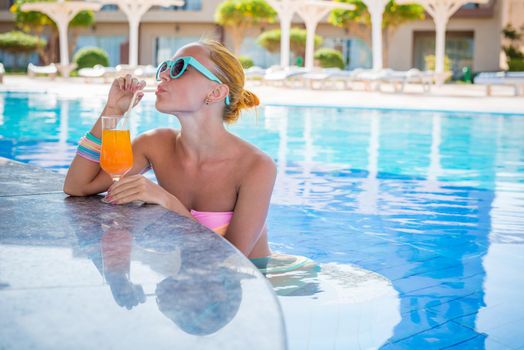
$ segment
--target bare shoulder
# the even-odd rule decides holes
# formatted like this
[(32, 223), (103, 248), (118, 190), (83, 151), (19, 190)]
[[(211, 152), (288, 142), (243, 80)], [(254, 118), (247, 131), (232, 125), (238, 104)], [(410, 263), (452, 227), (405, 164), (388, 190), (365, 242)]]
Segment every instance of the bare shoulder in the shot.
[(271, 157), (253, 145), (237, 137), (236, 140), (242, 161), (240, 162), (244, 179), (248, 181), (259, 181), (265, 179), (271, 181), (273, 181), (276, 175), (276, 165)]
[(167, 145), (174, 141), (179, 133), (179, 131), (174, 129), (166, 128), (160, 128), (154, 129), (141, 134), (134, 139), (133, 144), (142, 149), (148, 149), (162, 145)]

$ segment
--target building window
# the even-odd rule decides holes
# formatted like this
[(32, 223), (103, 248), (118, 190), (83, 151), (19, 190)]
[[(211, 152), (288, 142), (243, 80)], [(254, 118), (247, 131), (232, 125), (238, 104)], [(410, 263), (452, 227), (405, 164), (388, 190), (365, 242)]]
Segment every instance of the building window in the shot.
[(118, 5), (103, 5), (101, 9), (101, 11), (118, 11)]
[[(241, 46), (240, 51), (240, 55), (247, 56), (253, 60), (255, 66), (266, 68), (280, 63), (280, 53), (271, 53), (266, 50), (256, 43), (256, 37), (250, 37), (245, 37)], [(295, 64), (295, 60), (292, 56), (292, 64)]]
[[(447, 32), (446, 37), (445, 53), (449, 57), (453, 78), (457, 78), (461, 76), (463, 68), (468, 66), (473, 69), (474, 39), (474, 32)], [(435, 54), (435, 32), (427, 32), (414, 32), (414, 50), (413, 48), (414, 57), (413, 61), (415, 67), (422, 70), (426, 70), (425, 58), (426, 56)]]
[(202, 1), (200, 0), (184, 0), (184, 4), (180, 6), (172, 6), (162, 7), (156, 6), (152, 9), (158, 10), (179, 11), (201, 11), (202, 9)]
[(13, 5), (14, 1), (15, 0), (0, 0), (0, 11), (9, 11), (10, 7)]
[(345, 63), (345, 68), (351, 70), (358, 68), (362, 68), (366, 69), (372, 67), (372, 54), (369, 45), (363, 40), (359, 38), (324, 38), (324, 46), (330, 48), (337, 50), (341, 52)]
[(463, 9), (478, 9), (480, 6), (480, 4), (476, 3), (468, 3), (462, 6)]
[(163, 61), (171, 59), (177, 50), (181, 48), (181, 47), (190, 43), (198, 41), (201, 37), (185, 36), (162, 36), (156, 38), (155, 43), (154, 53), (155, 61), (155, 65), (159, 65)]

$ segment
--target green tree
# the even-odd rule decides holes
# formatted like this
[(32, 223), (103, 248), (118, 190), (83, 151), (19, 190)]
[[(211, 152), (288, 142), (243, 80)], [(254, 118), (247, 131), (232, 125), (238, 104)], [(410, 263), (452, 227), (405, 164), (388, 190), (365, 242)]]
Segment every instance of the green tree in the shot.
[[(388, 50), (388, 39), (400, 25), (406, 22), (416, 20), (421, 20), (425, 18), (425, 12), (423, 7), (415, 4), (399, 5), (394, 0), (390, 0), (386, 6), (383, 15), (382, 27), (383, 33), (383, 45), (384, 59), (387, 60)], [(360, 0), (334, 0), (338, 2), (353, 4), (356, 6), (355, 10), (348, 10), (336, 9), (332, 11), (328, 18), (328, 22), (336, 26), (351, 30), (357, 28), (355, 25), (364, 26), (367, 31), (355, 34), (369, 43), (370, 39), (371, 21), (370, 15), (365, 4)]]
[(510, 71), (524, 71), (524, 52), (521, 48), (522, 43), (522, 39), (524, 36), (524, 25), (519, 30), (515, 28), (510, 24), (509, 24), (504, 27), (502, 32), (504, 36), (506, 44), (502, 46), (504, 52), (506, 56), (507, 65)]
[[(257, 44), (264, 48), (268, 51), (273, 53), (281, 51), (280, 50), (281, 33), (280, 29), (274, 29), (274, 30), (263, 32), (257, 39)], [(307, 32), (305, 29), (297, 28), (291, 28), (290, 33), (290, 49), (296, 56), (303, 57), (305, 56), (306, 42)], [(322, 45), (323, 40), (321, 36), (315, 34), (315, 48), (316, 48)]]
[(276, 11), (263, 0), (226, 0), (219, 5), (215, 13), (215, 22), (229, 29), (231, 32), (233, 39), (234, 53), (238, 55), (247, 29), (255, 25), (265, 23), (274, 23), (276, 16)]
[[(31, 11), (25, 12), (21, 10), (22, 5), (26, 3), (39, 2), (45, 1), (48, 2), (53, 2), (56, 0), (16, 0), (9, 10), (15, 15), (15, 25), (21, 30), (27, 33), (31, 33), (42, 39), (44, 31), (49, 28), (51, 33), (49, 45), (45, 47), (39, 47), (37, 51), (43, 63), (48, 64), (57, 60), (56, 53), (58, 45), (58, 31), (55, 23), (46, 15), (37, 11)], [(71, 27), (91, 26), (94, 22), (94, 15), (92, 11), (81, 11), (73, 18), (69, 25)], [(69, 41), (69, 51), (70, 53), (76, 44), (76, 36)]]

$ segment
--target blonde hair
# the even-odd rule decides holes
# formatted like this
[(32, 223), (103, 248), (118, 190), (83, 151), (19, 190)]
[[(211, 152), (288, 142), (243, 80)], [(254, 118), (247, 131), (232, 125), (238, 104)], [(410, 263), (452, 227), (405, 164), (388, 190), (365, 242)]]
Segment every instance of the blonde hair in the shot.
[(241, 109), (252, 108), (258, 106), (260, 102), (257, 96), (253, 93), (244, 89), (245, 77), (243, 68), (238, 59), (224, 46), (220, 43), (213, 40), (205, 39), (198, 42), (209, 50), (211, 59), (217, 67), (215, 71), (218, 78), (229, 87), (229, 92), (230, 104), (225, 106), (223, 119), (227, 124), (232, 123), (238, 120)]

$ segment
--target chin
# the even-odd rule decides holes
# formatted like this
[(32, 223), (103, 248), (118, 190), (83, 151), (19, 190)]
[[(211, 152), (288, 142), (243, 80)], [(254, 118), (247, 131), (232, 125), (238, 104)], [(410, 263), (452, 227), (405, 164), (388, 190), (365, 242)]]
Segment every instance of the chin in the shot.
[(163, 105), (163, 103), (161, 103), (158, 99), (157, 97), (157, 100), (155, 102), (155, 107), (159, 112), (163, 113), (167, 113), (166, 109)]

